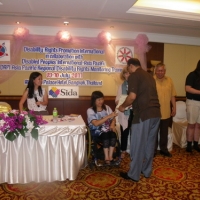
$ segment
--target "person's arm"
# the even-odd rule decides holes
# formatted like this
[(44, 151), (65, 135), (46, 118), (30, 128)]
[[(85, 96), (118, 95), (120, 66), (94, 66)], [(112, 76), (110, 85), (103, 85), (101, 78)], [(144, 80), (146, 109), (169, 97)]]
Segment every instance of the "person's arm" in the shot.
[(175, 116), (176, 114), (176, 101), (175, 96), (173, 96), (171, 97), (172, 109), (171, 116)]
[(28, 94), (28, 90), (25, 90), (25, 91), (22, 96), (19, 103), (19, 112), (22, 112), (23, 111), (23, 107), (24, 103), (27, 99)]
[(46, 89), (45, 90), (43, 97), (43, 101), (39, 101), (35, 103), (38, 105), (43, 105), (44, 106), (48, 104), (48, 97)]
[(195, 89), (188, 85), (185, 86), (185, 91), (192, 94), (200, 94), (200, 90)]
[(91, 123), (95, 126), (100, 126), (101, 125), (106, 121), (111, 118), (113, 118), (117, 116), (118, 115), (116, 111), (115, 111), (110, 114), (106, 116), (105, 117), (98, 120), (95, 119), (94, 121), (93, 119)]
[(118, 109), (120, 112), (124, 112), (125, 108), (129, 106), (131, 106), (131, 105), (136, 98), (136, 94), (132, 92), (129, 93), (129, 94), (122, 105), (120, 105)]

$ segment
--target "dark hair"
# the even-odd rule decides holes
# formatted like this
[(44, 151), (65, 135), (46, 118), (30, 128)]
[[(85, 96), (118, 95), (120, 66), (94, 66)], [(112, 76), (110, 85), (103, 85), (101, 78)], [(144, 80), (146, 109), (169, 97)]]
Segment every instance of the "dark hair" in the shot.
[[(93, 93), (92, 91), (91, 100), (91, 105), (92, 109), (96, 112), (95, 113), (97, 112), (96, 103), (95, 105), (96, 99), (100, 98), (104, 98), (104, 94), (100, 91), (94, 91)], [(104, 103), (102, 106), (102, 107), (105, 111), (106, 109), (106, 107)]]
[(194, 71), (199, 77), (200, 75), (200, 59), (197, 64), (196, 69)]
[(140, 61), (136, 58), (130, 58), (127, 62), (127, 66), (130, 66), (131, 64), (137, 67), (141, 67)]
[[(34, 82), (33, 82), (38, 76), (42, 76), (42, 74), (38, 72), (32, 72), (29, 77), (28, 86), (27, 84), (26, 90), (28, 87), (28, 98), (33, 98), (34, 92)], [(38, 88), (39, 96), (42, 96), (42, 89), (40, 85)]]

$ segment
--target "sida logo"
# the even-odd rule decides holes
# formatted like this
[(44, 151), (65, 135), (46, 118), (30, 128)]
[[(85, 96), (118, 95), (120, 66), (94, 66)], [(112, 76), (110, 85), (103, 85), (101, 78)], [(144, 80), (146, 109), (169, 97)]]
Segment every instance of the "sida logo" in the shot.
[(70, 96), (77, 97), (78, 94), (77, 91), (72, 90), (74, 89), (61, 89), (61, 91), (60, 95), (67, 97)]
[(60, 94), (60, 90), (55, 87), (52, 87), (49, 91), (49, 95), (53, 97), (54, 98), (55, 98)]
[(78, 98), (79, 96), (79, 87), (74, 86), (68, 87), (70, 86), (58, 86), (50, 87), (49, 85), (49, 98)]
[(10, 41), (9, 40), (5, 40), (4, 42), (4, 40), (0, 40), (0, 61), (10, 61)]

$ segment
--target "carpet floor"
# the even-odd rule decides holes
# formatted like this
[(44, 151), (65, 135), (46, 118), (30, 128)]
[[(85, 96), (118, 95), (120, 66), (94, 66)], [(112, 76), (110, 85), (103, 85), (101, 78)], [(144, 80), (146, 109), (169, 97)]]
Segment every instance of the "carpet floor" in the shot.
[(139, 182), (136, 183), (132, 181), (123, 179), (118, 175), (122, 171), (128, 171), (130, 159), (129, 154), (127, 154), (119, 166), (95, 167), (92, 169), (88, 166), (80, 171), (76, 180), (74, 181), (57, 181), (50, 183), (45, 182), (41, 183), (17, 184), (0, 184), (0, 200), (76, 200), (110, 200), (108, 199), (117, 200), (140, 200), (138, 199), (147, 200), (200, 200), (200, 153), (193, 151), (192, 153), (188, 153), (184, 150), (174, 144), (172, 152), (173, 157), (169, 158), (158, 154), (154, 159), (153, 166), (153, 172), (150, 178), (145, 178), (142, 174)]

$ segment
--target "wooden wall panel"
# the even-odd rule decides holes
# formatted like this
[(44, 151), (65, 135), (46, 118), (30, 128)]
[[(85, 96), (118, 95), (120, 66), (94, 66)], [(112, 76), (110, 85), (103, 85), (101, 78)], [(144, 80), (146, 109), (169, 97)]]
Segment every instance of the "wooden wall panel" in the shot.
[[(51, 115), (54, 107), (56, 107), (58, 110), (58, 114), (62, 114), (66, 115), (73, 114), (81, 114), (86, 124), (87, 122), (87, 116), (86, 112), (87, 110), (90, 106), (90, 97), (88, 96), (83, 96), (77, 99), (49, 99), (49, 103), (47, 108), (49, 112), (50, 116)], [(17, 96), (0, 96), (0, 101), (2, 102), (6, 102), (11, 105), (12, 109), (18, 109), (18, 104), (21, 97)], [(109, 105), (114, 112), (116, 106), (115, 103), (115, 97), (110, 96), (106, 96), (105, 99), (105, 104)], [(187, 99), (186, 98), (182, 96), (180, 97), (176, 97), (176, 100), (179, 101), (184, 101)]]
[[(50, 115), (52, 115), (53, 108), (56, 107), (58, 111), (58, 114), (68, 115), (71, 114), (78, 114), (82, 115), (83, 118), (86, 123), (87, 123), (87, 116), (86, 112), (87, 110), (90, 106), (90, 101), (91, 97), (89, 96), (82, 96), (77, 99), (49, 99), (49, 104), (48, 102), (47, 110), (48, 110)], [(18, 104), (19, 104), (20, 96), (0, 96), (0, 101), (5, 102), (6, 102), (11, 105), (12, 109), (17, 109), (18, 111), (19, 107)], [(105, 104), (109, 105), (112, 109), (114, 111), (116, 106), (115, 103), (115, 97), (107, 96), (105, 98)], [(25, 108), (27, 108), (26, 103), (24, 105)]]
[(153, 73), (154, 68), (151, 64), (151, 60), (155, 60), (159, 61), (164, 62), (164, 43), (150, 42), (147, 44), (151, 46), (151, 50), (150, 48), (149, 52), (146, 53), (147, 65), (148, 71)]

